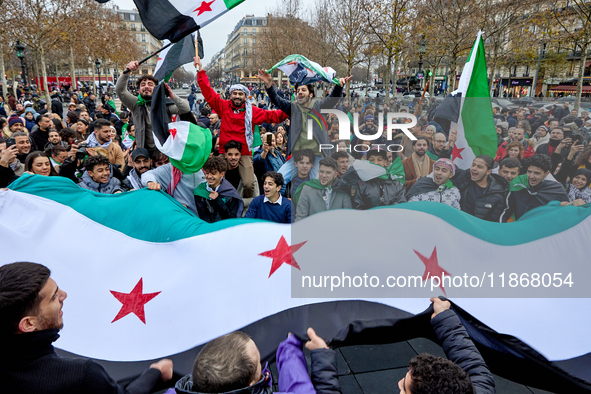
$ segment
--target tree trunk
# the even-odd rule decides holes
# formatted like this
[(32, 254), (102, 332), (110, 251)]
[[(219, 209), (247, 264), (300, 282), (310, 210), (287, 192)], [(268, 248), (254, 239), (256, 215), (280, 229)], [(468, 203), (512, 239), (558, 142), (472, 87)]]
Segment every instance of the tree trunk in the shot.
[(9, 55), (9, 66), (12, 76), (13, 84), (12, 82), (13, 91), (13, 95), (16, 99), (17, 95), (16, 93), (17, 91), (17, 87), (18, 83), (16, 80), (16, 75), (15, 73), (13, 64)]
[(37, 91), (40, 91), (39, 80), (40, 69), (39, 64), (38, 54), (36, 51), (34, 54), (34, 62), (35, 72), (34, 70), (35, 76), (35, 82), (37, 87)]
[(7, 85), (4, 60), (3, 43), (2, 39), (1, 41), (0, 39), (0, 69), (2, 88), (2, 96), (4, 100), (4, 102), (7, 102), (7, 98), (6, 96), (8, 92)]
[[(434, 97), (434, 93), (435, 77), (435, 72), (432, 72), (432, 74), (429, 78), (429, 93), (430, 97)], [(433, 71), (432, 69), (431, 71)]]
[(75, 74), (74, 54), (72, 45), (70, 43), (69, 47), (70, 51), (70, 70), (71, 76), (72, 90), (73, 92), (77, 90), (77, 84)]
[[(386, 72), (384, 76), (383, 83), (386, 87), (385, 91), (385, 95), (384, 104), (388, 103), (390, 97), (389, 93), (390, 87), (389, 83), (390, 81), (393, 77), (391, 76), (392, 60), (393, 55), (392, 55), (388, 57), (387, 62), (387, 67)], [(393, 90), (393, 94), (394, 96), (394, 92)]]
[(47, 74), (45, 61), (44, 56), (44, 50), (43, 46), (40, 46), (40, 51), (39, 55), (41, 64), (43, 80), (43, 88), (45, 92), (45, 99), (49, 107), (50, 107), (50, 103), (51, 101), (49, 89), (47, 79)]
[(581, 60), (580, 67), (578, 75), (577, 90), (574, 106), (573, 110), (577, 111), (579, 110), (582, 93), (583, 82), (585, 66), (587, 58), (587, 52), (588, 44), (589, 43), (585, 42), (581, 49)]
[(511, 68), (512, 67), (508, 66), (509, 73), (508, 74), (508, 78), (507, 89), (508, 93), (507, 94), (507, 98), (509, 98), (510, 91), (511, 87)]

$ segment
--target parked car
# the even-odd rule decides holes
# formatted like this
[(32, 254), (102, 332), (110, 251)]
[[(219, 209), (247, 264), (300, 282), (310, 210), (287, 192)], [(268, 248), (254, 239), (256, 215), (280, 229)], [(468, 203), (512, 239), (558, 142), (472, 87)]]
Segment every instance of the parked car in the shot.
[(189, 85), (186, 83), (185, 83), (182, 85), (182, 89), (189, 89)]

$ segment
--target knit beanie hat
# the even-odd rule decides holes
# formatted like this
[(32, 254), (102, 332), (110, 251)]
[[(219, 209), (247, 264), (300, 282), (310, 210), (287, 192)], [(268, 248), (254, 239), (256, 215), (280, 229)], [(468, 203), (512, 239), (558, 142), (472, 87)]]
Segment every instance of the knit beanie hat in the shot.
[(24, 122), (23, 121), (20, 117), (16, 116), (11, 116), (13, 117), (10, 117), (8, 122), (9, 126), (10, 127), (16, 123), (22, 123), (20, 124), (24, 126)]

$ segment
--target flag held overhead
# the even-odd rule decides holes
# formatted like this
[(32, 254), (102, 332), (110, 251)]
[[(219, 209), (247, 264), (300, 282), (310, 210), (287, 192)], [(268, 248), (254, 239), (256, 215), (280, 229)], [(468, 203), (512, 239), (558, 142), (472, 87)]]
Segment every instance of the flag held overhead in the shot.
[(279, 69), (287, 75), (291, 84), (308, 84), (320, 81), (323, 81), (339, 85), (339, 80), (335, 77), (336, 71), (329, 67), (322, 67), (317, 63), (309, 60), (303, 56), (298, 54), (294, 54), (287, 57), (275, 65), (266, 72), (271, 74), (274, 69)]

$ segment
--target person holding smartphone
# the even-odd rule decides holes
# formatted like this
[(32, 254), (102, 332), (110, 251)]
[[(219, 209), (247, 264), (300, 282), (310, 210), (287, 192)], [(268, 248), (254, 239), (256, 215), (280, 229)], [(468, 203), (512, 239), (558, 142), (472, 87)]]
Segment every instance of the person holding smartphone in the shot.
[(281, 150), (277, 149), (275, 136), (271, 132), (267, 132), (262, 136), (263, 146), (255, 148), (253, 159), (254, 168), (260, 188), (260, 192), (262, 193), (262, 175), (269, 171), (277, 172), (286, 161), (285, 157), (282, 154)]

